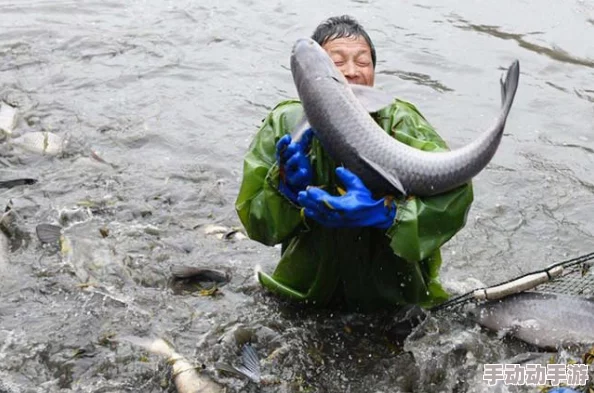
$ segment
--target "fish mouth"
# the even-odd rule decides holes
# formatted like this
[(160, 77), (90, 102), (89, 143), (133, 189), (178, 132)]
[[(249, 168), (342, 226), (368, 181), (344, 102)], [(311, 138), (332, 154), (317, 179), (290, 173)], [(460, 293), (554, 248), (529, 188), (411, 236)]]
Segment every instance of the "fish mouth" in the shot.
[(315, 45), (316, 43), (313, 39), (309, 38), (300, 38), (298, 39), (297, 39), (293, 46), (292, 51), (292, 55), (295, 55), (310, 47)]
[(327, 53), (316, 41), (310, 38), (298, 38), (295, 42), (292, 49), (291, 58), (291, 68), (297, 87), (300, 83), (301, 75), (307, 74), (310, 78), (315, 79), (331, 77), (338, 77), (340, 73)]

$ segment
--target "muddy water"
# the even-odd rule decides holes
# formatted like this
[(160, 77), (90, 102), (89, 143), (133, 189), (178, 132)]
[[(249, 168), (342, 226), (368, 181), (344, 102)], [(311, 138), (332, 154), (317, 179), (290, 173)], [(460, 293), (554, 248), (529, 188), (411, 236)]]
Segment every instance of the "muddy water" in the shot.
[[(506, 359), (533, 351), (517, 343), (505, 343), (473, 326), (441, 327), (442, 334), (417, 336), (403, 351), (400, 327), (391, 315), (366, 316), (294, 309), (263, 293), (252, 277), (256, 264), (271, 272), (280, 250), (237, 238), (221, 239), (211, 226), (239, 227), (233, 206), (241, 177), (241, 159), (260, 121), (279, 100), (296, 96), (287, 63), (294, 39), (311, 33), (319, 21), (338, 13), (352, 13), (368, 30), (378, 49), (377, 86), (415, 103), (453, 148), (469, 142), (492, 120), (499, 106), (499, 76), (516, 57), (521, 63), (520, 85), (502, 144), (491, 165), (475, 179), (475, 201), (466, 226), (444, 249), (443, 282), (458, 291), (479, 282), (490, 284), (594, 249), (593, 168), (594, 50), (588, 38), (594, 34), (594, 7), (586, 1), (505, 2), (489, 3), (467, 0), (446, 6), (424, 1), (395, 4), (386, 0), (341, 2), (291, 2), (217, 1), (208, 6), (188, 1), (0, 1), (0, 97), (20, 109), (15, 135), (48, 130), (68, 140), (65, 151), (55, 157), (27, 152), (6, 142), (0, 145), (2, 178), (33, 177), (39, 183), (0, 191), (0, 203), (12, 202), (21, 234), (9, 257), (10, 267), (0, 286), (0, 390), (58, 392), (173, 391), (164, 361), (131, 346), (111, 342), (116, 335), (162, 336), (232, 391), (489, 391), (481, 379), (482, 363)], [(255, 340), (264, 372), (275, 383), (264, 387), (213, 372), (213, 363), (238, 361), (237, 342)], [(171, 281), (170, 267), (176, 263), (227, 270), (232, 280), (213, 294), (194, 285), (180, 287)], [(76, 258), (62, 258), (55, 246), (42, 246), (34, 233), (38, 223), (62, 224)]]

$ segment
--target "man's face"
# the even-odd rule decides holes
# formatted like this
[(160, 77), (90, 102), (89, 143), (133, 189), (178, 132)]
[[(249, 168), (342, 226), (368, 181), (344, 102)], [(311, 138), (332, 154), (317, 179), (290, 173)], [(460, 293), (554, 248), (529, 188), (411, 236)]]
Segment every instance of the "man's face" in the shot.
[(360, 36), (355, 37), (345, 37), (331, 40), (326, 42), (322, 47), (329, 55), (338, 69), (340, 70), (350, 84), (354, 84), (374, 86), (374, 70), (370, 48), (365, 39)]

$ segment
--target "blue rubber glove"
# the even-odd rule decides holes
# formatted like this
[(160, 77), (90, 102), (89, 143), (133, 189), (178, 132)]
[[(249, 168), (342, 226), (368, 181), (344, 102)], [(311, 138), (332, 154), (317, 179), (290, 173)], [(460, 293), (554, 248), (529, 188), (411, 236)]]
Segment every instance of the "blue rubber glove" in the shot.
[(386, 230), (392, 225), (396, 216), (396, 202), (385, 198), (377, 200), (373, 199), (372, 194), (357, 176), (345, 168), (339, 166), (335, 172), (346, 188), (346, 193), (341, 196), (333, 196), (318, 188), (309, 187), (306, 191), (299, 192), (298, 201), (304, 208), (305, 216), (314, 220), (327, 227), (336, 228), (371, 227), (380, 228)]
[(573, 389), (565, 387), (559, 387), (548, 391), (548, 393), (579, 393), (579, 392)]
[(280, 168), (280, 175), (279, 190), (296, 204), (298, 192), (303, 190), (312, 183), (313, 173), (311, 164), (307, 154), (313, 135), (313, 131), (310, 127), (303, 135), (299, 142), (291, 142), (291, 136), (287, 134), (280, 139), (276, 146), (276, 158)]

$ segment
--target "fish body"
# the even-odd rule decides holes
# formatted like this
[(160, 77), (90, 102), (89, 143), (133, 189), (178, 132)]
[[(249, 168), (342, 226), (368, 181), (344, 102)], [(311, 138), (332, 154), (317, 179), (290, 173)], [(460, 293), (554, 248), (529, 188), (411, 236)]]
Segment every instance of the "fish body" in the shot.
[(479, 306), (474, 312), (479, 324), (492, 330), (508, 332), (515, 337), (526, 342), (542, 348), (552, 349), (569, 345), (594, 345), (594, 299), (572, 296), (564, 294), (553, 294), (538, 292), (522, 292), (496, 301), (492, 301)]
[(0, 279), (7, 277), (9, 270), (9, 258), (10, 246), (8, 238), (2, 229), (0, 229)]
[[(291, 71), (307, 122), (328, 153), (338, 165), (342, 165), (357, 175), (373, 193), (384, 195), (396, 195), (400, 193), (406, 195), (429, 196), (449, 191), (468, 182), (488, 164), (498, 148), (517, 88), (519, 77), (519, 61), (514, 61), (507, 73), (505, 82), (501, 81), (502, 108), (493, 126), (483, 132), (477, 139), (465, 146), (455, 150), (442, 152), (432, 152), (422, 151), (400, 142), (390, 136), (375, 122), (369, 113), (381, 109), (382, 105), (374, 105), (383, 100), (383, 106), (389, 105), (393, 100), (386, 101), (387, 94), (366, 86), (351, 85), (334, 65), (327, 53), (312, 39), (299, 39), (293, 46), (291, 58)], [(298, 140), (306, 126), (299, 126), (292, 134), (294, 140)], [(372, 96), (377, 96), (377, 102), (373, 102)]]
[(208, 281), (218, 283), (224, 283), (228, 282), (230, 278), (228, 273), (221, 271), (191, 266), (183, 265), (173, 265), (170, 269), (173, 276), (178, 279), (182, 279), (193, 278), (199, 281)]
[(11, 231), (13, 220), (11, 203), (9, 203), (6, 208), (4, 212), (0, 214), (0, 280), (7, 277), (10, 271), (9, 258), (11, 247), (9, 236), (11, 233)]
[(37, 180), (36, 179), (28, 178), (18, 178), (20, 179), (6, 180), (0, 181), (0, 188), (11, 188), (23, 185), (29, 185), (36, 184)]
[(178, 393), (223, 393), (225, 389), (204, 375), (200, 375), (195, 368), (184, 356), (176, 352), (175, 349), (164, 340), (159, 338), (153, 340), (136, 337), (124, 337), (120, 339), (139, 346), (152, 353), (164, 357), (172, 368), (172, 377)]

